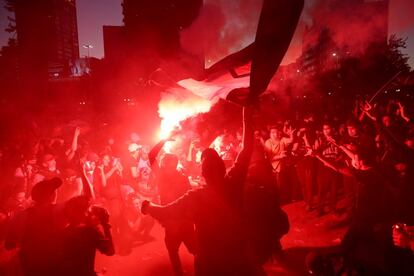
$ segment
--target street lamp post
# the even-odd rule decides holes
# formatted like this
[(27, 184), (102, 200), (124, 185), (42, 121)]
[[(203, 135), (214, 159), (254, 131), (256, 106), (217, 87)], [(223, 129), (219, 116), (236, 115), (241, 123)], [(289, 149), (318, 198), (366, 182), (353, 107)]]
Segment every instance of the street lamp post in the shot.
[(339, 69), (339, 55), (335, 52), (333, 54), (332, 52), (332, 56), (336, 59), (336, 68)]
[(90, 54), (90, 49), (94, 48), (93, 47), (93, 45), (88, 44), (84, 44), (86, 45), (83, 45), (83, 48), (87, 49), (87, 57), (89, 60)]
[(94, 48), (93, 47), (93, 45), (88, 44), (84, 44), (86, 45), (83, 45), (83, 48), (87, 49), (87, 61), (88, 68), (87, 70), (89, 74), (90, 68), (90, 49)]

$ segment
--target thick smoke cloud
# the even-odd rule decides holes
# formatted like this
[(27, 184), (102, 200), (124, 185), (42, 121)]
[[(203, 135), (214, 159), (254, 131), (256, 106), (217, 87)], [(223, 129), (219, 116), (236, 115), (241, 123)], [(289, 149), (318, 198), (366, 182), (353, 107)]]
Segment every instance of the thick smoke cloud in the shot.
[(318, 0), (308, 7), (307, 13), (309, 14), (309, 18), (310, 27), (314, 32), (309, 33), (304, 46), (307, 47), (306, 43), (313, 44), (320, 38), (320, 29), (326, 29), (332, 41), (337, 48), (342, 49), (346, 48), (349, 54), (354, 55), (358, 55), (364, 52), (368, 46), (374, 42), (383, 41), (387, 39), (388, 24), (388, 14), (386, 1), (370, 1), (354, 0), (344, 1)]
[(184, 50), (206, 56), (206, 64), (209, 65), (231, 53), (241, 49), (249, 44), (253, 42), (256, 31), (261, 8), (262, 4), (262, 0), (206, 0), (198, 18), (193, 23), (190, 27), (184, 30), (181, 35), (181, 43)]

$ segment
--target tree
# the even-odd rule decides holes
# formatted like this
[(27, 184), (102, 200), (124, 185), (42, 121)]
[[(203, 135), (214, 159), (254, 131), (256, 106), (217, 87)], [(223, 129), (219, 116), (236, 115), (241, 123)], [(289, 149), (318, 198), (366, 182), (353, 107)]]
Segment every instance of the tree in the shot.
[(401, 49), (405, 49), (407, 47), (406, 42), (407, 42), (407, 38), (403, 39), (404, 38), (399, 38), (394, 34), (390, 36), (387, 49), (386, 50), (386, 57), (390, 67), (391, 67), (396, 71), (409, 72), (411, 68), (410, 67), (408, 63), (409, 57), (401, 52)]

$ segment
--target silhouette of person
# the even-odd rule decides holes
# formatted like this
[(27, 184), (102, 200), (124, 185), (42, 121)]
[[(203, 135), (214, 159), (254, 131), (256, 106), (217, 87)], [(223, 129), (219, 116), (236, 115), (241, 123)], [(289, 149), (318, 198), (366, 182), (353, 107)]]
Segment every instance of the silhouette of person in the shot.
[(60, 275), (66, 276), (71, 276), (75, 275), (82, 276), (96, 276), (94, 269), (96, 249), (103, 254), (110, 256), (115, 253), (109, 222), (109, 216), (107, 212), (104, 208), (94, 206), (89, 211), (89, 199), (84, 196), (80, 196), (70, 199), (65, 205), (65, 214), (69, 222), (67, 226), (63, 231), (62, 238), (63, 242), (62, 257), (60, 267)]
[(254, 275), (254, 268), (249, 259), (247, 248), (247, 241), (243, 223), (243, 191), (253, 145), (253, 136), (251, 112), (250, 108), (244, 108), (243, 113), (244, 134), (243, 139), (243, 149), (238, 156), (233, 167), (226, 173), (225, 164), (214, 149), (206, 149), (202, 154), (202, 175), (205, 179), (206, 186), (189, 192), (170, 204), (162, 206), (155, 205), (147, 201), (142, 204), (142, 212), (147, 213), (162, 222), (169, 219), (190, 219), (195, 225), (198, 246), (198, 250), (195, 260), (195, 275), (221, 275)]
[(38, 182), (32, 189), (31, 196), (34, 202), (34, 206), (24, 210), (17, 214), (12, 220), (5, 239), (5, 246), (7, 250), (19, 248), (19, 257), (24, 276), (53, 275), (59, 275), (58, 270), (59, 256), (55, 253), (59, 252), (61, 239), (59, 235), (64, 226), (64, 218), (61, 206), (55, 204), (57, 195), (56, 190), (62, 185), (62, 181), (58, 177)]
[[(159, 168), (156, 159), (159, 152), (162, 148), (167, 140), (162, 140), (149, 152), (149, 160), (155, 177), (155, 181), (158, 188), (160, 199), (160, 203), (164, 205), (169, 204), (185, 194), (191, 187), (188, 179), (184, 174), (177, 170), (178, 158), (176, 155), (168, 153), (164, 154)], [(165, 229), (165, 244), (168, 251), (171, 264), (173, 268), (174, 274), (178, 276), (183, 275), (183, 271), (181, 261), (179, 255), (179, 248), (182, 242), (184, 243), (190, 253), (195, 254), (196, 252), (196, 242), (195, 238), (194, 225), (192, 221), (187, 219), (168, 219), (162, 222)]]

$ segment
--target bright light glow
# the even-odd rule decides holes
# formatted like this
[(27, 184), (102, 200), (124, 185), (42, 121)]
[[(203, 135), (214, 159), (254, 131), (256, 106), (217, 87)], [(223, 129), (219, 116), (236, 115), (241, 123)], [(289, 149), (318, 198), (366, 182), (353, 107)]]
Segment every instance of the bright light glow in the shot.
[(336, 57), (334, 56), (338, 55), (336, 53), (332, 53), (332, 56)]
[(194, 95), (190, 93), (183, 95), (182, 91), (176, 91), (173, 89), (169, 91), (171, 93), (164, 93), (161, 100), (158, 105), (158, 112), (161, 119), (161, 124), (160, 129), (159, 138), (162, 139), (168, 138), (171, 133), (175, 128), (179, 128), (180, 122), (191, 117), (200, 113), (204, 113), (209, 111), (211, 107), (212, 103), (208, 100)]

